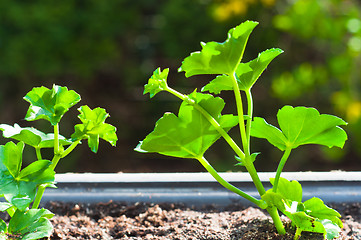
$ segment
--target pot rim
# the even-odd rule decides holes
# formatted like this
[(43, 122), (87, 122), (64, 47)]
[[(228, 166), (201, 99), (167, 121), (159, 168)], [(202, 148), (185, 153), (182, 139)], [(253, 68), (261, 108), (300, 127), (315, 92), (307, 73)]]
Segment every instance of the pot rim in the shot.
[[(131, 204), (136, 202), (157, 203), (167, 202), (170, 203), (180, 203), (191, 206), (201, 206), (211, 204), (222, 206), (226, 206), (233, 203), (238, 203), (247, 206), (252, 204), (248, 201), (221, 186), (209, 173), (205, 172), (198, 173), (74, 173), (56, 174), (57, 189), (46, 188), (42, 203), (52, 201), (75, 202), (82, 202), (87, 203), (117, 201)], [(284, 172), (281, 176), (291, 180), (297, 180), (302, 184), (304, 200), (314, 197), (319, 197), (326, 203), (340, 203), (361, 202), (361, 171), (331, 171), (329, 172)], [(242, 172), (228, 172), (219, 174), (226, 180), (254, 197), (259, 198), (259, 195), (248, 173)], [(275, 172), (260, 172), (259, 176), (266, 189), (270, 189), (269, 178), (275, 176)]]

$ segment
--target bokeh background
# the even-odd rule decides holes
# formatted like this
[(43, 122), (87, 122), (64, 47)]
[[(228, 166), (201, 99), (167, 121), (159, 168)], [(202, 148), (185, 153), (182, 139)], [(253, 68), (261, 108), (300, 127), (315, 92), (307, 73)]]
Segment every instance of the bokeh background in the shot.
[[(246, 20), (253, 20), (261, 22), (251, 35), (245, 53), (244, 62), (256, 58), (259, 52), (274, 47), (282, 48), (285, 52), (274, 60), (263, 74), (254, 89), (255, 115), (261, 116), (274, 123), (277, 110), (286, 104), (295, 106), (300, 105), (316, 107), (320, 112), (338, 115), (349, 123), (346, 129), (350, 138), (343, 150), (311, 146), (305, 146), (295, 151), (284, 168), (289, 171), (322, 170), (340, 169), (345, 170), (361, 170), (361, 3), (357, 0), (140, 0), (93, 0), (33, 1), (1, 0), (0, 8), (0, 122), (10, 124), (18, 123), (23, 127), (31, 125), (24, 118), (29, 104), (21, 99), (34, 86), (44, 86), (51, 88), (54, 83), (76, 91), (83, 97), (80, 105), (86, 104), (93, 108), (100, 106), (107, 109), (111, 116), (108, 121), (117, 127), (119, 140), (116, 149), (105, 142), (101, 142), (98, 154), (93, 154), (85, 142), (57, 166), (57, 172), (158, 172), (203, 171), (199, 163), (193, 160), (169, 158), (155, 154), (139, 154), (132, 149), (152, 130), (156, 121), (167, 111), (177, 112), (180, 102), (175, 97), (161, 93), (151, 100), (142, 94), (144, 85), (157, 67), (172, 68), (168, 84), (186, 94), (205, 84), (206, 79), (194, 77), (186, 79), (183, 74), (176, 71), (182, 60), (192, 52), (200, 50), (200, 41), (224, 41), (228, 30)], [(241, 171), (225, 143), (220, 140), (206, 153), (209, 160), (219, 171)], [(274, 171), (281, 154), (264, 140), (254, 139), (253, 151), (262, 151), (255, 164), (259, 171)], [(74, 125), (78, 123), (76, 107), (64, 116), (60, 126), (61, 134), (68, 137), (72, 134)], [(45, 131), (52, 131), (49, 125), (44, 121), (30, 123)], [(23, 161), (30, 161), (36, 156), (30, 149)], [(225, 111), (233, 112), (231, 102)], [(232, 100), (226, 93), (225, 98)]]

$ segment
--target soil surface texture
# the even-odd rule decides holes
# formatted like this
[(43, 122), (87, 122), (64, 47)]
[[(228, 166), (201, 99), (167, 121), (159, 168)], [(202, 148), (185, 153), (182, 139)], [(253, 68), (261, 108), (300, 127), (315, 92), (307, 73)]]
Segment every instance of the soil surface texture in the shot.
[[(293, 239), (294, 230), (289, 223), (286, 217), (282, 217), (285, 223), (288, 233), (283, 236), (278, 235), (268, 215), (262, 210), (251, 207), (244, 207), (235, 204), (221, 209), (211, 206), (207, 206), (200, 208), (188, 207), (172, 204), (152, 204), (138, 203), (131, 205), (115, 202), (92, 204), (83, 204), (51, 202), (44, 206), (56, 214), (51, 220), (54, 226), (54, 231), (50, 239), (124, 239), (155, 239), (168, 240), (172, 239), (181, 240), (229, 240), (252, 239), (256, 240), (277, 239), (282, 240)], [(344, 204), (330, 205), (341, 213), (344, 226), (339, 239), (361, 239), (361, 213), (360, 202), (351, 204)], [(323, 235), (304, 232), (301, 238), (305, 240), (316, 239), (323, 239)]]

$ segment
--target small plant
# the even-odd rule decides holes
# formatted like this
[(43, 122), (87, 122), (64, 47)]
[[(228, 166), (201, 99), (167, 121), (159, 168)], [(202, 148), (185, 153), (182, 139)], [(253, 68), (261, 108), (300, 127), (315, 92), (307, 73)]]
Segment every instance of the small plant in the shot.
[[(25, 118), (28, 122), (44, 118), (53, 126), (54, 132), (47, 134), (32, 127), (21, 128), (17, 123), (13, 126), (5, 124), (0, 125), (4, 137), (16, 140), (17, 144), (11, 141), (0, 147), (0, 196), (5, 198), (6, 202), (0, 202), (0, 210), (8, 213), (11, 219), (8, 224), (0, 218), (0, 240), (11, 239), (18, 239), (27, 240), (38, 239), (50, 236), (53, 228), (49, 220), (54, 215), (48, 210), (43, 208), (39, 209), (39, 205), (46, 188), (51, 187), (55, 188), (55, 168), (61, 159), (67, 156), (82, 140), (87, 139), (89, 146), (93, 152), (97, 152), (100, 138), (115, 146), (117, 139), (115, 127), (104, 122), (109, 115), (101, 108), (91, 109), (85, 105), (79, 108), (79, 118), (82, 123), (75, 125), (75, 131), (69, 140), (59, 134), (59, 122), (67, 111), (81, 100), (80, 96), (75, 92), (64, 87), (54, 85), (52, 89), (44, 87), (33, 88), (24, 98), (30, 105)], [(35, 148), (36, 160), (22, 169), (22, 155), (25, 145)], [(41, 151), (44, 148), (54, 148), (54, 154), (51, 161), (43, 159)]]
[[(222, 43), (215, 42), (201, 43), (202, 50), (191, 54), (183, 61), (179, 71), (184, 71), (186, 77), (203, 74), (217, 75), (217, 77), (204, 86), (200, 92), (195, 91), (187, 95), (181, 93), (168, 86), (167, 81), (169, 69), (156, 69), (145, 87), (144, 94), (149, 93), (151, 98), (161, 91), (169, 92), (182, 100), (178, 115), (167, 113), (156, 122), (155, 129), (134, 149), (140, 152), (155, 152), (169, 156), (183, 158), (190, 158), (198, 160), (213, 177), (226, 188), (247, 199), (269, 213), (279, 234), (285, 234), (285, 229), (279, 215), (279, 211), (289, 217), (296, 228), (294, 239), (298, 239), (303, 231), (322, 233), (328, 240), (338, 236), (342, 224), (339, 213), (325, 205), (321, 199), (315, 197), (302, 202), (302, 186), (296, 181), (290, 181), (281, 177), (282, 170), (293, 149), (306, 144), (318, 144), (330, 147), (336, 146), (342, 148), (347, 138), (346, 133), (339, 126), (347, 123), (336, 116), (321, 114), (314, 108), (285, 106), (277, 112), (278, 128), (269, 124), (262, 118), (253, 116), (253, 100), (251, 91), (253, 86), (271, 61), (284, 51), (276, 48), (261, 52), (256, 59), (245, 63), (241, 62), (246, 44), (251, 33), (258, 23), (251, 21), (247, 21), (228, 31), (228, 39)], [(235, 165), (244, 166), (249, 173), (260, 195), (260, 199), (256, 199), (224, 180), (205, 158), (205, 153), (210, 146), (221, 137), (226, 141), (235, 154), (235, 159), (239, 162)], [(283, 152), (274, 178), (269, 179), (273, 187), (266, 191), (253, 164), (259, 154), (251, 151), (251, 137), (263, 138)], [(213, 96), (228, 90), (234, 92), (237, 111), (237, 115), (227, 114), (221, 114), (226, 102), (221, 98)], [(238, 125), (240, 133), (241, 146), (231, 138), (227, 131)], [(202, 93), (207, 91), (212, 94)]]

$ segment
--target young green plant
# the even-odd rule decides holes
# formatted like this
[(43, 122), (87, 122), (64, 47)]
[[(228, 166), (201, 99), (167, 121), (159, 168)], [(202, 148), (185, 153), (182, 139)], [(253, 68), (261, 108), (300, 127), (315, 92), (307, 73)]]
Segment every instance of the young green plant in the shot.
[[(153, 131), (134, 149), (140, 152), (154, 152), (169, 156), (183, 158), (197, 159), (221, 185), (247, 199), (269, 213), (279, 234), (285, 234), (285, 229), (279, 215), (279, 211), (288, 216), (296, 227), (295, 239), (299, 238), (302, 231), (308, 231), (322, 233), (326, 238), (331, 239), (337, 236), (342, 226), (339, 213), (328, 207), (319, 199), (315, 197), (302, 203), (302, 186), (296, 181), (289, 181), (281, 177), (282, 170), (293, 149), (306, 144), (319, 144), (331, 147), (343, 147), (347, 137), (346, 133), (338, 126), (347, 124), (343, 120), (337, 117), (320, 113), (313, 108), (285, 106), (278, 111), (277, 117), (280, 129), (269, 124), (263, 119), (253, 116), (253, 108), (252, 87), (272, 60), (282, 53), (281, 49), (274, 48), (261, 52), (256, 59), (243, 63), (242, 58), (249, 36), (258, 23), (251, 21), (247, 21), (229, 30), (227, 39), (223, 43), (215, 42), (201, 43), (201, 51), (191, 53), (182, 63), (179, 72), (184, 71), (186, 77), (205, 74), (217, 75), (214, 79), (204, 86), (200, 92), (195, 91), (189, 94), (183, 94), (168, 86), (167, 81), (169, 69), (156, 69), (145, 87), (144, 94), (149, 93), (151, 98), (161, 91), (167, 91), (182, 100), (178, 115), (171, 113), (165, 113), (163, 117), (158, 120)], [(223, 138), (236, 155), (237, 165), (243, 165), (249, 173), (261, 198), (256, 198), (234, 186), (221, 177), (218, 173), (205, 158), (205, 151), (220, 138)], [(274, 177), (271, 181), (273, 188), (266, 191), (260, 179), (253, 163), (259, 153), (251, 152), (251, 137), (267, 139), (270, 143), (284, 152)], [(227, 114), (221, 114), (226, 102), (217, 95), (223, 91), (233, 91), (236, 105), (237, 115)], [(227, 132), (237, 126), (239, 130), (241, 144), (237, 143)]]
[[(0, 196), (5, 198), (6, 202), (0, 202), (0, 211), (5, 211), (11, 216), (8, 225), (0, 218), (0, 240), (13, 239), (31, 240), (49, 237), (53, 228), (49, 220), (53, 215), (48, 209), (38, 208), (46, 187), (55, 187), (55, 169), (60, 160), (68, 155), (83, 140), (87, 139), (89, 146), (93, 152), (97, 152), (100, 138), (115, 146), (117, 139), (115, 127), (104, 122), (109, 115), (101, 108), (91, 109), (85, 105), (80, 107), (78, 116), (82, 123), (74, 126), (75, 131), (69, 139), (61, 135), (59, 131), (59, 123), (65, 113), (81, 100), (80, 95), (75, 92), (64, 87), (54, 85), (52, 89), (44, 87), (33, 88), (24, 98), (30, 105), (24, 120), (31, 121), (42, 119), (47, 120), (53, 127), (53, 133), (44, 133), (32, 127), (20, 127), (17, 123), (13, 126), (5, 124), (0, 125), (4, 137), (16, 140), (19, 143), (10, 142), (0, 146)], [(34, 161), (22, 169), (22, 155), (25, 145), (35, 148)], [(45, 148), (54, 148), (52, 161), (43, 159), (41, 150)]]

